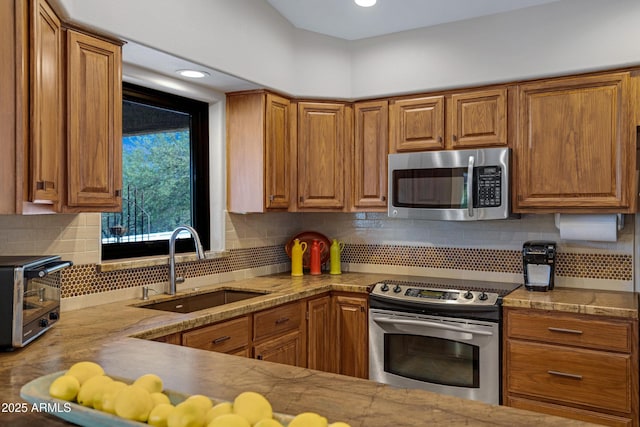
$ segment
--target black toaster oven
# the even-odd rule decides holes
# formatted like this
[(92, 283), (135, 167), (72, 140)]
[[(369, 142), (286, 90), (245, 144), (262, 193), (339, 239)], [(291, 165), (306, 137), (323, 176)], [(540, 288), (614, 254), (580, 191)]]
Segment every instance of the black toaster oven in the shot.
[(62, 261), (59, 256), (0, 256), (0, 349), (7, 350), (23, 347), (48, 330), (60, 318), (60, 271), (73, 264), (69, 261)]

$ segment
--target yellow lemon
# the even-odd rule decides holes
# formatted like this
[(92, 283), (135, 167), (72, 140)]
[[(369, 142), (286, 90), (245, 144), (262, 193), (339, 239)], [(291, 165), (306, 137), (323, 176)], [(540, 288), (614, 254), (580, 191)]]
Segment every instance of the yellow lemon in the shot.
[(329, 424), (329, 426), (327, 427), (351, 427), (348, 423), (342, 422), (336, 422)]
[(149, 414), (153, 407), (153, 402), (148, 391), (142, 387), (137, 385), (130, 385), (121, 389), (116, 395), (114, 408), (115, 410), (115, 414), (123, 418), (137, 421), (146, 422)]
[(80, 388), (79, 380), (74, 376), (66, 375), (62, 375), (54, 380), (50, 385), (49, 389), (49, 393), (51, 397), (68, 401), (73, 401), (76, 397)]
[(147, 423), (152, 426), (157, 427), (167, 427), (168, 417), (175, 408), (174, 406), (168, 403), (160, 403), (153, 408), (148, 417)]
[(158, 376), (154, 374), (146, 374), (139, 377), (135, 380), (133, 384), (140, 386), (146, 389), (149, 393), (162, 392), (163, 388), (163, 384), (162, 379)]
[(328, 427), (328, 422), (326, 418), (312, 412), (306, 412), (297, 415), (289, 424), (288, 427)]
[(272, 418), (270, 419), (263, 419), (257, 422), (253, 427), (284, 427), (281, 423), (276, 420)]
[(251, 427), (250, 422), (240, 415), (236, 414), (224, 414), (215, 418), (209, 423), (207, 427)]
[(152, 392), (154, 393), (150, 393), (150, 398), (151, 397), (154, 403), (154, 407), (158, 405), (163, 403), (165, 404), (169, 404), (171, 403), (169, 397), (165, 394), (161, 392)]
[(272, 407), (268, 400), (262, 395), (258, 393), (249, 391), (241, 393), (234, 399), (233, 406), (233, 412), (245, 418), (252, 425), (258, 422), (259, 420), (273, 417)]
[(201, 407), (201, 406), (193, 402), (188, 402), (186, 400), (176, 405), (175, 410), (170, 413), (167, 419), (167, 427), (202, 427), (205, 423), (205, 413)]
[(118, 393), (121, 389), (127, 386), (124, 382), (118, 381), (112, 381), (105, 384), (103, 388), (94, 395), (93, 407), (98, 410), (99, 410), (113, 414), (115, 414), (115, 400)]
[(198, 405), (203, 409), (205, 413), (210, 409), (213, 407), (213, 403), (209, 397), (202, 395), (197, 394), (199, 395), (192, 395), (188, 397), (185, 401), (186, 401), (197, 404)]
[(213, 406), (212, 408), (207, 411), (205, 418), (205, 422), (207, 425), (215, 418), (221, 415), (233, 413), (233, 407), (231, 402), (223, 402)]
[(66, 373), (66, 375), (71, 375), (77, 378), (81, 386), (87, 379), (88, 379), (94, 376), (103, 375), (104, 371), (102, 367), (98, 364), (93, 362), (87, 361), (82, 361), (74, 364), (70, 368)]
[(111, 378), (105, 375), (98, 375), (90, 378), (85, 381), (80, 387), (77, 397), (77, 402), (82, 405), (89, 407), (93, 407), (94, 403), (94, 397), (99, 393), (101, 394), (106, 384), (114, 381)]

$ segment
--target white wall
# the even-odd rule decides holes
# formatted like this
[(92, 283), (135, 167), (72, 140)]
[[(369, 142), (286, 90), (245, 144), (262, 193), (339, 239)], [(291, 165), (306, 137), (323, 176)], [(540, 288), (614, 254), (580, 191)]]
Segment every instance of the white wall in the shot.
[(353, 42), (351, 46), (352, 58), (352, 73), (351, 96), (358, 98), (370, 96), (469, 86), (633, 65), (640, 63), (640, 2), (636, 0), (564, 0), (548, 4), (501, 14)]
[(482, 84), (640, 64), (640, 2), (636, 0), (564, 0), (522, 10), (352, 42), (341, 40), (294, 28), (264, 0), (109, 0), (58, 0), (73, 20), (115, 35), (295, 96), (342, 98), (359, 98)]

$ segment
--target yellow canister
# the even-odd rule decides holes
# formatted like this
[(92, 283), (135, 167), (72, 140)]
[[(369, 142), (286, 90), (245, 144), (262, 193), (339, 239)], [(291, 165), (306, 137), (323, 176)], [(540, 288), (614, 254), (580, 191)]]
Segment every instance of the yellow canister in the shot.
[(338, 242), (337, 239), (334, 239), (330, 248), (330, 274), (336, 275), (341, 274), (341, 253), (344, 247), (344, 242)]
[(291, 249), (291, 260), (292, 264), (291, 269), (291, 276), (303, 276), (303, 254), (307, 248), (307, 243), (303, 241), (301, 243), (299, 239), (295, 239), (294, 244)]

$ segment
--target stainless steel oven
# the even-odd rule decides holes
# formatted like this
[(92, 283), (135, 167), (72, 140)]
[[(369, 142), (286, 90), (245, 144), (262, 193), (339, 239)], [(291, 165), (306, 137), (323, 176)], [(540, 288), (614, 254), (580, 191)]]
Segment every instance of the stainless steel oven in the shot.
[(370, 295), (369, 327), (370, 379), (403, 388), (417, 388), (497, 405), (501, 402), (501, 298), (520, 285), (488, 282), (474, 282), (445, 279), (430, 279), (419, 278), (411, 281), (385, 281), (375, 284)]

